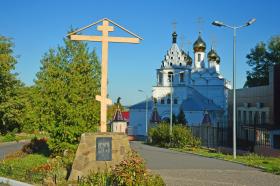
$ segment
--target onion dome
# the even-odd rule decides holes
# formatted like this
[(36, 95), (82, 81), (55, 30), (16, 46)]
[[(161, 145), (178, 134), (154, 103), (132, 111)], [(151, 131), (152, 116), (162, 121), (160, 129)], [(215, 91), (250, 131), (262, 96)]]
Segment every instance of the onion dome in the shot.
[(194, 42), (193, 47), (194, 51), (197, 52), (204, 52), (206, 48), (206, 44), (201, 37), (201, 33), (199, 31), (199, 36), (197, 40)]
[(212, 47), (211, 49), (208, 53), (207, 55), (208, 59), (208, 61), (216, 61), (216, 60), (218, 56), (216, 52)]
[(175, 32), (173, 32), (172, 37), (172, 43), (176, 43), (177, 37), (177, 33)]

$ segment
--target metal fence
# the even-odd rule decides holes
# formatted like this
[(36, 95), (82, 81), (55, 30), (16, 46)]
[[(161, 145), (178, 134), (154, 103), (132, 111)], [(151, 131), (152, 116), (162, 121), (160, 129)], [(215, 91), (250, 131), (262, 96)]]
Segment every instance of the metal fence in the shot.
[[(189, 126), (190, 130), (191, 130), (193, 135), (201, 140), (202, 146), (213, 148), (220, 146), (228, 147), (232, 147), (233, 136), (232, 135), (232, 129), (231, 127), (225, 128), (219, 127), (205, 126), (202, 125), (198, 126)], [(258, 128), (250, 127), (252, 128), (241, 127), (237, 127), (236, 139), (237, 143), (237, 148), (241, 150), (244, 150), (253, 152), (255, 146), (269, 147), (273, 147), (271, 139), (270, 131), (268, 129)]]
[(190, 130), (191, 130), (193, 135), (201, 140), (202, 146), (208, 147), (212, 148), (220, 146), (226, 146), (230, 145), (227, 143), (229, 142), (228, 137), (228, 128), (216, 127), (201, 125), (199, 126), (189, 126)]

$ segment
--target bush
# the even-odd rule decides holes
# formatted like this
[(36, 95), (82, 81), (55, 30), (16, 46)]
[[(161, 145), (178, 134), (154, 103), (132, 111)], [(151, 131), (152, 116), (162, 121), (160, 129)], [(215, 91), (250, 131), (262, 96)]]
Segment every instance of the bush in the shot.
[(110, 170), (106, 170), (105, 172), (92, 172), (89, 176), (85, 177), (82, 178), (79, 183), (80, 186), (89, 185), (101, 185), (99, 186), (108, 185), (116, 185), (123, 186), (130, 185), (128, 186), (137, 185), (156, 186), (160, 186), (165, 185), (161, 177), (157, 175), (150, 174), (147, 170), (144, 160), (135, 152), (130, 152), (132, 153), (129, 153), (127, 158), (115, 166)]
[(47, 139), (45, 138), (37, 139), (37, 137), (34, 137), (31, 141), (31, 142), (23, 146), (22, 151), (28, 154), (32, 154), (36, 153), (38, 154), (42, 154), (46, 156), (48, 156), (52, 153), (51, 152), (49, 148), (47, 143)]
[(169, 124), (165, 123), (160, 123), (157, 127), (149, 129), (148, 138), (149, 138), (148, 143), (162, 147), (170, 147), (183, 148), (187, 146), (195, 147), (200, 146), (201, 143), (199, 139), (193, 136), (190, 130), (185, 126), (180, 124), (176, 125), (173, 126), (172, 135), (170, 135), (169, 126)]

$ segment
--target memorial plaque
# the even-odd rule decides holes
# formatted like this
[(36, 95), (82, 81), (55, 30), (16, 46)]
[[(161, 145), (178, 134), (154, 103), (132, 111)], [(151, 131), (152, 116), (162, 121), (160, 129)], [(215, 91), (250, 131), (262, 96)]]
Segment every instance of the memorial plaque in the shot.
[(97, 137), (96, 140), (96, 161), (112, 161), (112, 137)]

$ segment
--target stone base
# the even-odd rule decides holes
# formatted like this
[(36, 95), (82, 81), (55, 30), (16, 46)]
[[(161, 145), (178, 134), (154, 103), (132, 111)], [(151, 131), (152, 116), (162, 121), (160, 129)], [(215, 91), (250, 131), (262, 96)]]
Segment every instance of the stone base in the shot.
[(70, 175), (69, 180), (75, 181), (82, 177), (88, 175), (92, 171), (103, 171), (110, 168), (112, 166), (117, 164), (124, 159), (127, 153), (131, 150), (130, 147), (128, 137), (125, 133), (85, 133), (82, 134), (80, 143), (77, 150), (74, 162), (72, 166), (71, 174)]

